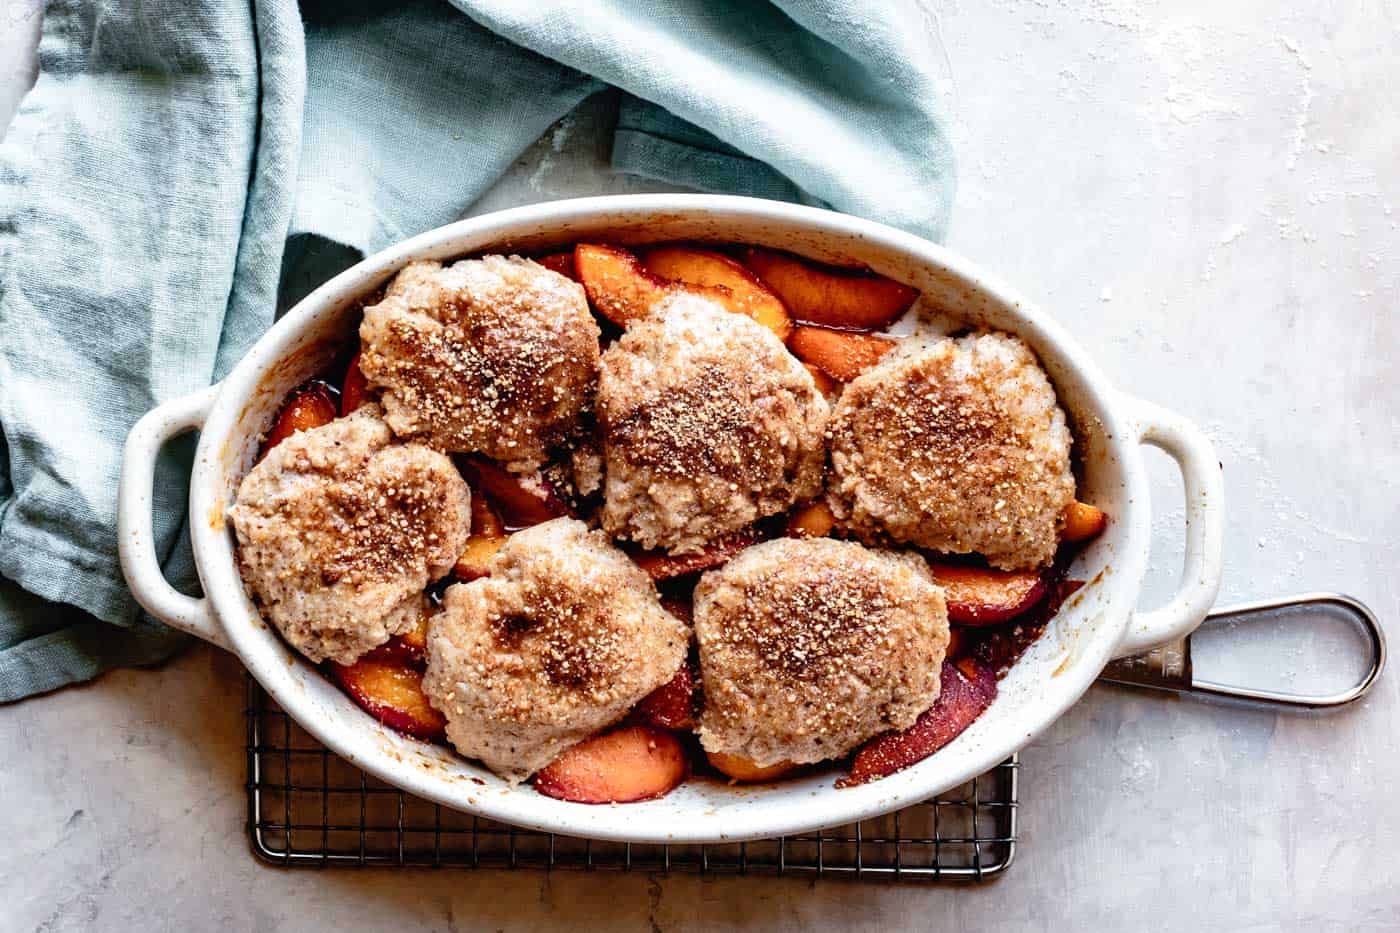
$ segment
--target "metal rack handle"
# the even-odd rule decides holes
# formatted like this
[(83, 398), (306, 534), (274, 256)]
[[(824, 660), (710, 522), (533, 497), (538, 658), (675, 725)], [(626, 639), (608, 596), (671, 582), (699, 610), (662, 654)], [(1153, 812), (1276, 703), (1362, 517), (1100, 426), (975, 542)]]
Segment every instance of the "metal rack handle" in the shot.
[(1370, 690), (1385, 667), (1387, 651), (1384, 633), (1374, 613), (1362, 602), (1352, 597), (1335, 593), (1309, 593), (1296, 596), (1244, 603), (1213, 610), (1203, 624), (1232, 620), (1303, 606), (1327, 605), (1340, 610), (1368, 637), (1369, 667), (1357, 683), (1343, 691), (1321, 696), (1259, 689), (1198, 679), (1192, 674), (1190, 637), (1109, 664), (1099, 679), (1107, 682), (1189, 694), (1198, 694), (1245, 700), (1298, 709), (1329, 709), (1352, 703)]

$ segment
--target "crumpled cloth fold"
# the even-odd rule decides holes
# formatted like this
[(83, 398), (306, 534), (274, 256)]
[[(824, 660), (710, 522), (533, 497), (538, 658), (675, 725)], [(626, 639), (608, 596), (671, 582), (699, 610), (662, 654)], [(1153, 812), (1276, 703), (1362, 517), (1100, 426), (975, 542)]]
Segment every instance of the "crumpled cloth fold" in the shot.
[[(109, 667), (157, 662), (177, 650), (183, 637), (139, 613), (122, 579), (116, 556), (115, 494), (124, 435), (144, 411), (221, 378), (275, 319), (281, 282), (307, 257), (335, 243), (345, 261), (459, 217), (537, 137), (591, 94), (616, 87), (622, 95), (611, 159), (616, 170), (698, 189), (823, 204), (937, 238), (944, 232), (953, 190), (952, 153), (936, 87), (936, 30), (919, 0), (719, 0), (352, 2), (265, 0), (150, 0), (137, 4), (52, 0), (45, 9), (38, 76), (0, 147), (0, 703), (93, 677)], [(156, 535), (169, 578), (192, 592), (196, 584), (183, 526), (190, 441), (169, 447), (157, 472)]]

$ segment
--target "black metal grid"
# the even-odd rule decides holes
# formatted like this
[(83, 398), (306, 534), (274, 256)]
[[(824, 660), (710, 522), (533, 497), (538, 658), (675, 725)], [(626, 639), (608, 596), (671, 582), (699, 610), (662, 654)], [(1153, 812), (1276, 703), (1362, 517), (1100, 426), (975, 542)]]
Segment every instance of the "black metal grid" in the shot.
[(885, 817), (811, 834), (724, 845), (651, 845), (592, 841), (519, 829), (424, 801), (368, 775), (332, 754), (300, 727), (249, 676), (247, 698), (248, 829), (254, 854), (272, 864), (289, 867), (372, 866), (447, 868), (608, 869), (660, 873), (826, 875), (923, 882), (988, 880), (1009, 868), (1015, 855), (1017, 825), (1017, 761), (1014, 756), (965, 786)]

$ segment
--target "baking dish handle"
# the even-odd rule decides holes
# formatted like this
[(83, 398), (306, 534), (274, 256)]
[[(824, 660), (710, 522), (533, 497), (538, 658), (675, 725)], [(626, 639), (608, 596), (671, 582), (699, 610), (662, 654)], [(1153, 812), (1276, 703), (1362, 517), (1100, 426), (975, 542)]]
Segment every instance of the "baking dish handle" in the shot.
[(227, 649), (230, 644), (207, 599), (197, 599), (178, 592), (165, 578), (156, 552), (153, 525), (153, 491), (157, 458), (164, 445), (176, 436), (202, 426), (219, 389), (217, 385), (168, 402), (147, 413), (132, 428), (125, 445), (118, 491), (118, 513), (117, 520), (120, 561), (127, 583), (136, 599), (151, 615), (171, 626)]
[(1114, 651), (1115, 658), (1139, 654), (1153, 647), (1182, 638), (1198, 627), (1214, 605), (1222, 573), (1224, 483), (1220, 464), (1209, 439), (1187, 419), (1140, 399), (1123, 399), (1137, 424), (1138, 441), (1159, 448), (1176, 461), (1182, 475), (1185, 495), (1185, 555), (1181, 587), (1166, 605), (1154, 610), (1134, 613), (1125, 636)]

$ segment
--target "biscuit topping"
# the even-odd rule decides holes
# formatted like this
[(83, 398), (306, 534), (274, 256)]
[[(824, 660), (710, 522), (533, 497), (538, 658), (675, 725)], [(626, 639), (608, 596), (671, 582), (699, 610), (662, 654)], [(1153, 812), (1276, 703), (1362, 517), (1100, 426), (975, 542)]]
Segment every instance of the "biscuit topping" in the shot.
[(889, 358), (848, 385), (831, 419), (830, 444), (833, 473), (828, 499), (838, 518), (867, 540), (907, 542), (935, 551), (981, 554), (1000, 569), (1025, 569), (1046, 565), (1055, 555), (1062, 512), (1073, 501), (1075, 487), (1070, 465), (1070, 433), (1052, 387), (1026, 344), (1007, 334), (977, 334), (955, 340), (948, 339)]
[(828, 672), (830, 666), (857, 651), (886, 649), (882, 639), (883, 614), (893, 608), (893, 600), (880, 582), (838, 569), (827, 568), (814, 577), (791, 580), (792, 571), (780, 569), (765, 574), (744, 587), (752, 612), (733, 621), (733, 631), (726, 636), (749, 641), (762, 661), (796, 679), (811, 681)]
[(756, 426), (752, 408), (746, 402), (749, 379), (712, 364), (702, 366), (694, 378), (646, 400), (610, 425), (609, 437), (631, 463), (652, 468), (665, 475), (685, 477), (700, 473), (711, 474), (745, 487), (770, 472), (776, 463), (781, 470), (782, 450)]
[(362, 587), (387, 578), (416, 559), (426, 545), (435, 546), (440, 536), (436, 530), (442, 505), (442, 496), (436, 485), (419, 471), (411, 469), (382, 486), (358, 476), (329, 487), (326, 493), (327, 513), (338, 540), (320, 570), (321, 581), (327, 585), (338, 583)]
[(360, 331), (362, 345), (360, 368), (372, 386), (381, 389), (386, 421), (397, 435), (421, 438), (442, 450), (481, 453), (499, 461), (537, 468), (551, 450), (574, 434), (591, 400), (597, 372), (600, 333), (577, 283), (520, 257), (490, 256), (446, 266), (431, 262), (410, 263), (394, 280), (379, 303), (366, 308)]
[(245, 582), (284, 637), (312, 660), (351, 664), (364, 653), (416, 625), (422, 613), (425, 587), (447, 573), (464, 546), (470, 530), (470, 491), (449, 458), (418, 444), (395, 444), (376, 404), (366, 404), (351, 415), (291, 436), (270, 451), (243, 479), (230, 515), (238, 538), (240, 563)]
[(650, 316), (630, 324), (625, 334), (602, 355), (597, 408), (605, 471), (602, 525), (611, 535), (674, 554), (696, 554), (721, 539), (820, 491), (824, 460), (823, 433), (829, 410), (810, 375), (767, 328), (699, 297), (679, 293), (655, 305)]
[(448, 588), (428, 640), (429, 665), (423, 688), (448, 718), (447, 735), (461, 753), (478, 758), (512, 780), (528, 776), (568, 747), (618, 720), (644, 696), (670, 679), (685, 658), (689, 630), (663, 608), (648, 577), (600, 533), (573, 519), (558, 518), (512, 534), (490, 565), (490, 576)]
[(781, 761), (810, 762), (837, 757), (874, 734), (907, 727), (938, 696), (938, 669), (948, 638), (946, 605), (922, 558), (866, 549), (858, 544), (827, 539), (784, 538), (751, 547), (722, 568), (705, 574), (695, 592), (695, 620), (705, 697), (700, 734), (706, 751), (743, 756), (762, 767)]

